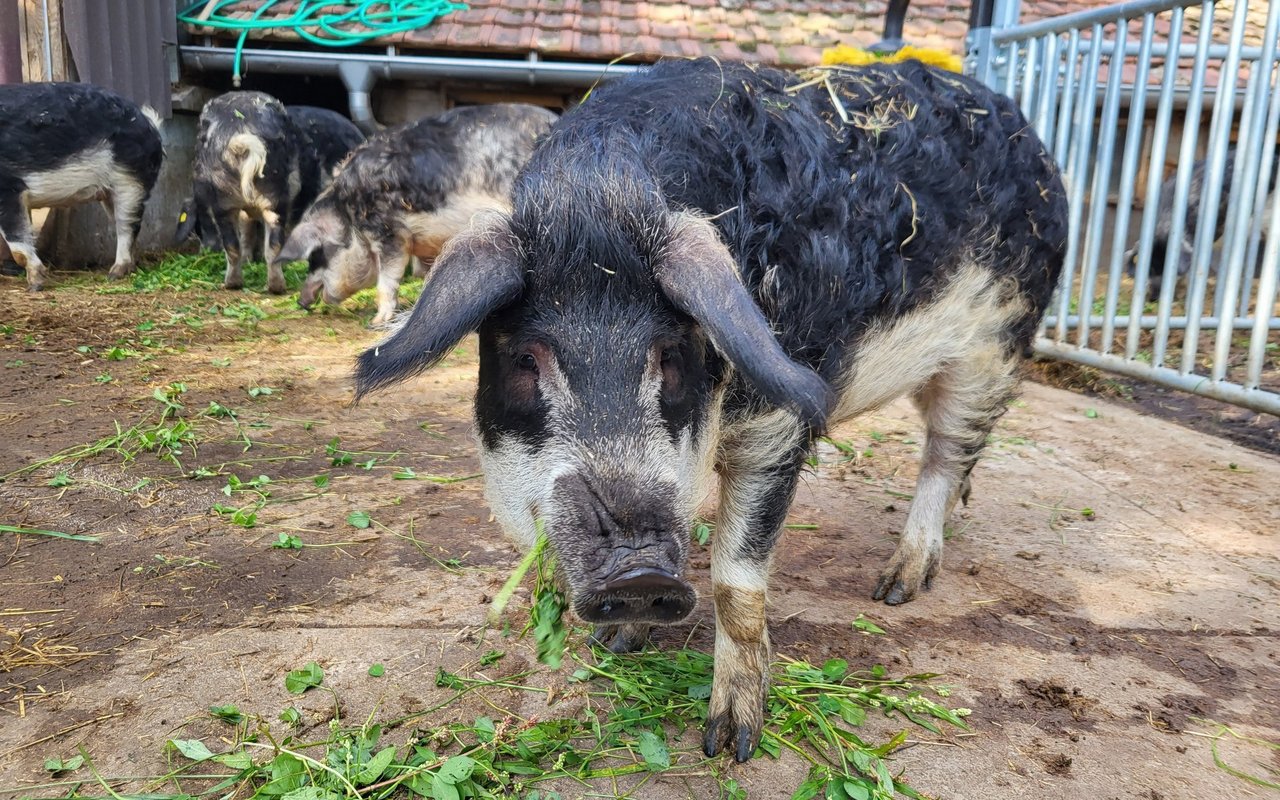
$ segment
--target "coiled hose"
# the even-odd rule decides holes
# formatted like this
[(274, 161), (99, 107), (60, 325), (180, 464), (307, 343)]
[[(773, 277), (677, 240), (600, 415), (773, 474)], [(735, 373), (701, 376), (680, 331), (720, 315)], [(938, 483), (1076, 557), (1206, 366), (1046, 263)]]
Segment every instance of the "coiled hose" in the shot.
[(291, 16), (263, 20), (263, 15), (283, 0), (262, 0), (251, 17), (233, 16), (225, 12), (230, 6), (243, 5), (243, 0), (200, 0), (179, 11), (178, 20), (182, 23), (238, 33), (233, 66), (233, 84), (238, 87), (241, 83), (243, 50), (250, 32), (287, 30), (312, 43), (324, 47), (348, 47), (367, 43), (378, 38), (426, 27), (443, 15), (468, 8), (465, 4), (448, 0), (289, 0), (298, 4)]

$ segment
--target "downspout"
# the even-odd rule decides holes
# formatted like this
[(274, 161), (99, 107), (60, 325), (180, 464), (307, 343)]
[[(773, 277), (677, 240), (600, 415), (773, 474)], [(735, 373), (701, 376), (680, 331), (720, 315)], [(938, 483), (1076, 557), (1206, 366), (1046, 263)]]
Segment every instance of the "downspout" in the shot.
[(344, 61), (338, 64), (338, 73), (348, 92), (349, 114), (353, 122), (366, 134), (372, 134), (378, 130), (378, 124), (373, 116), (371, 102), (371, 92), (375, 82), (373, 70), (368, 63)]

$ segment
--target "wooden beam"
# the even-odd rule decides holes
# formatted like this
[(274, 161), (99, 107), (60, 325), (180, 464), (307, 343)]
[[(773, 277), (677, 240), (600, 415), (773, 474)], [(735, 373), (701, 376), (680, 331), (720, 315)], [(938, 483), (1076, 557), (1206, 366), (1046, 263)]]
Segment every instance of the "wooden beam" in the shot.
[[(62, 0), (18, 0), (18, 27), (21, 52), (23, 79), (29, 82), (74, 80), (74, 72), (64, 36), (62, 18)], [(49, 42), (46, 47), (46, 31)]]

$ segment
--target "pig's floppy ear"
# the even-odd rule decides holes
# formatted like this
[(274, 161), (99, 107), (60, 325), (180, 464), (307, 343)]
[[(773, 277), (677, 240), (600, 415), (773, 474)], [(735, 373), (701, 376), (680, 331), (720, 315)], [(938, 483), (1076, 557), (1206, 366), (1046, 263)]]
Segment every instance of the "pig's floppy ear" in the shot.
[(178, 221), (174, 236), (175, 242), (180, 244), (186, 241), (193, 231), (197, 222), (197, 212), (194, 198), (187, 198), (182, 203), (179, 210)]
[(670, 220), (671, 238), (664, 257), (655, 267), (655, 277), (668, 298), (678, 309), (692, 317), (707, 331), (717, 350), (769, 401), (792, 410), (814, 429), (821, 429), (833, 405), (834, 396), (831, 387), (814, 371), (790, 358), (782, 348), (770, 329), (769, 323), (739, 278), (733, 258), (709, 221), (688, 213), (673, 213)]
[(475, 330), (494, 311), (518, 299), (524, 288), (524, 265), (510, 231), (508, 218), (496, 211), (476, 216), (470, 228), (457, 235), (446, 244), (424, 282), (422, 293), (405, 321), (387, 338), (359, 356), (355, 376), (356, 400), (370, 392), (408, 378), (430, 367), (450, 352), (463, 337)]
[(334, 209), (317, 210), (309, 211), (291, 233), (275, 258), (275, 263), (284, 263), (307, 260), (311, 253), (325, 243), (337, 245), (341, 243), (341, 230), (342, 223)]

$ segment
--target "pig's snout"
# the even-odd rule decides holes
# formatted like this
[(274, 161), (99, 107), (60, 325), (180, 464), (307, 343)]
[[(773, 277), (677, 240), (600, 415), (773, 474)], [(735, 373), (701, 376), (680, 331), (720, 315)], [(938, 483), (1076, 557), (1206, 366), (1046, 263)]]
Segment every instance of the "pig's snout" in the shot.
[(552, 543), (560, 556), (572, 590), (574, 611), (585, 621), (602, 624), (678, 622), (689, 614), (697, 601), (693, 588), (679, 576), (687, 554), (680, 537), (687, 527), (676, 512), (674, 486), (589, 474), (566, 473), (556, 480), (556, 517), (551, 526)]
[(696, 602), (696, 594), (690, 585), (675, 575), (660, 568), (641, 568), (626, 571), (607, 580), (599, 587), (580, 596), (574, 603), (576, 613), (585, 621), (600, 624), (615, 624), (635, 622), (660, 623), (673, 623), (684, 619), (692, 610)]
[(321, 288), (320, 283), (306, 280), (300, 290), (298, 301), (299, 307), (305, 310), (309, 310), (316, 304)]

